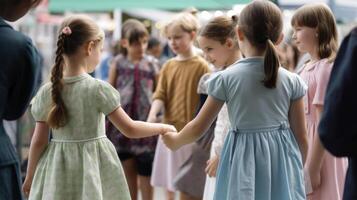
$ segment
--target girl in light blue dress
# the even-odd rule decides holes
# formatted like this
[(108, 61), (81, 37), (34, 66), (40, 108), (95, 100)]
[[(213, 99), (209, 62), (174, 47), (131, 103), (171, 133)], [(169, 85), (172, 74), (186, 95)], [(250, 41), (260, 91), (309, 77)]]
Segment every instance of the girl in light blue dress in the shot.
[(302, 97), (306, 94), (306, 86), (298, 76), (283, 69), (280, 65), (274, 45), (279, 43), (282, 39), (282, 19), (280, 9), (269, 1), (254, 1), (243, 9), (240, 16), (237, 29), (237, 35), (240, 49), (245, 58), (239, 61), (231, 67), (219, 73), (210, 80), (208, 91), (209, 96), (199, 114), (178, 133), (172, 132), (166, 133), (163, 137), (164, 143), (173, 150), (196, 140), (206, 131), (217, 115), (224, 103), (227, 105), (231, 129), (228, 134), (221, 154), (214, 197), (215, 200), (301, 200), (306, 198), (304, 186), (303, 167), (307, 152), (307, 141)]

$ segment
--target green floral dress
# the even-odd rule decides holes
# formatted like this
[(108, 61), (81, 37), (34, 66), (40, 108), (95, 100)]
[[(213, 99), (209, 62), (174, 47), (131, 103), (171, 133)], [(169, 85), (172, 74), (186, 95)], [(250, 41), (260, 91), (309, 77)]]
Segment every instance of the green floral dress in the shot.
[[(68, 122), (64, 127), (52, 130), (52, 137), (51, 141), (44, 152), (37, 166), (32, 185), (29, 200), (36, 200), (40, 199), (47, 200), (126, 200), (130, 199), (130, 195), (124, 174), (118, 157), (115, 148), (107, 138), (105, 133), (104, 120), (105, 116), (113, 111), (120, 106), (120, 96), (116, 89), (115, 89), (107, 83), (93, 78), (86, 74), (82, 74), (78, 76), (64, 78), (64, 87), (62, 93), (62, 97), (68, 112)], [(47, 116), (51, 105), (51, 84), (47, 83), (41, 88), (32, 102), (32, 113), (36, 121), (46, 121)]]

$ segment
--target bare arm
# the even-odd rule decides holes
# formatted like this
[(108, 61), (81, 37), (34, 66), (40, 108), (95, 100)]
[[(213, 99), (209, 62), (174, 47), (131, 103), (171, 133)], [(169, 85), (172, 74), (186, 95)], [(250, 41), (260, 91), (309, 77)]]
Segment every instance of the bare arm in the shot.
[(164, 134), (165, 132), (172, 131), (176, 131), (176, 130), (173, 126), (164, 124), (156, 123), (151, 123), (139, 121), (135, 121), (130, 118), (121, 107), (120, 107), (108, 115), (109, 120), (126, 136), (130, 138), (138, 138), (147, 137), (160, 134)]
[(161, 110), (162, 111), (164, 108), (164, 103), (163, 101), (159, 99), (155, 99), (152, 104), (151, 107), (148, 117), (147, 121), (150, 122), (155, 123), (153, 122), (158, 122), (158, 120), (157, 116)]
[[(321, 173), (321, 169), (325, 153), (325, 150), (322, 144), (318, 133), (317, 132), (314, 136), (313, 143), (311, 147), (309, 148), (312, 148), (311, 155), (311, 162), (308, 167), (307, 165), (310, 174), (311, 180), (311, 182), (313, 189), (317, 189), (320, 185), (321, 183), (321, 179), (320, 175)], [(316, 105), (316, 116), (318, 120), (319, 122), (323, 111), (323, 106), (319, 105)]]
[(305, 119), (304, 108), (303, 99), (301, 98), (291, 102), (291, 105), (289, 111), (289, 120), (291, 127), (291, 128), (298, 143), (300, 151), (302, 156), (303, 162), (303, 164), (305, 164), (307, 156), (308, 148), (307, 135)]
[[(311, 158), (312, 162), (316, 167), (320, 171), (322, 163), (324, 157), (325, 151), (324, 147), (323, 147), (318, 134), (315, 134), (314, 138), (314, 142), (312, 147), (312, 153)], [(323, 111), (323, 107), (318, 105), (316, 105), (316, 116), (318, 120), (319, 122)]]
[(164, 142), (170, 149), (175, 150), (186, 144), (191, 143), (198, 139), (201, 135), (207, 131), (215, 119), (217, 115), (224, 103), (224, 102), (214, 99), (213, 97), (209, 96), (197, 116), (190, 122), (178, 133), (167, 133), (162, 137)]
[(31, 144), (29, 153), (27, 170), (26, 177), (23, 186), (23, 190), (26, 196), (29, 194), (33, 177), (36, 169), (37, 164), (48, 144), (49, 134), (49, 129), (48, 125), (44, 122), (36, 122), (36, 124), (34, 134), (31, 141)]
[(110, 65), (108, 80), (109, 84), (110, 83), (114, 88), (116, 83), (117, 77), (116, 63), (115, 60), (113, 60)]

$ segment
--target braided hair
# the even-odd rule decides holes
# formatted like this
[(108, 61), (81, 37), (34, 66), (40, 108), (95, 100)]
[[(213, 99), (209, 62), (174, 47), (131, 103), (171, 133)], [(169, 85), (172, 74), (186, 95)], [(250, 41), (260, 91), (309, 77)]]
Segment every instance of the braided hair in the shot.
[(63, 88), (63, 84), (62, 80), (63, 76), (63, 68), (64, 60), (63, 56), (64, 48), (64, 41), (66, 37), (65, 33), (61, 33), (58, 38), (56, 54), (55, 63), (52, 69), (51, 73), (52, 91), (51, 89), (52, 103), (52, 107), (49, 113), (48, 120), (49, 127), (58, 128), (62, 126), (66, 123), (67, 119), (67, 111), (63, 100), (61, 94), (61, 92)]
[(51, 93), (52, 102), (50, 110), (47, 118), (47, 122), (50, 127), (56, 129), (62, 127), (67, 123), (68, 119), (68, 112), (65, 103), (61, 94), (62, 91), (65, 86), (63, 83), (63, 73), (65, 65), (64, 56), (70, 56), (76, 53), (80, 47), (84, 44), (91, 41), (100, 41), (104, 39), (104, 34), (99, 27), (93, 20), (86, 16), (82, 15), (74, 15), (64, 20), (61, 26), (60, 31), (58, 38), (57, 45), (55, 63), (51, 72), (51, 77), (50, 79), (52, 84)]

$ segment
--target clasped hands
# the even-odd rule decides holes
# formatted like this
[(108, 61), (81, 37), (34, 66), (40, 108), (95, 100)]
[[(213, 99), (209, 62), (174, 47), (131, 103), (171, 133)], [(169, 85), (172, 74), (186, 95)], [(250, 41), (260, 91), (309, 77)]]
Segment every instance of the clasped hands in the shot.
[(170, 125), (167, 125), (167, 128), (166, 128), (164, 133), (160, 135), (164, 143), (167, 147), (173, 151), (175, 151), (181, 147), (182, 146), (179, 141), (179, 134), (174, 126)]

